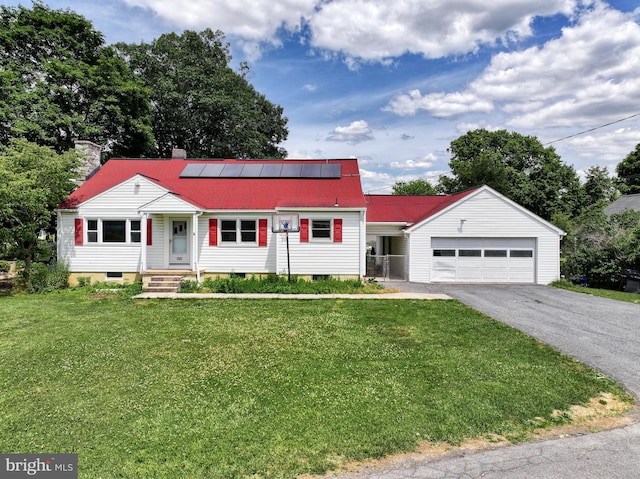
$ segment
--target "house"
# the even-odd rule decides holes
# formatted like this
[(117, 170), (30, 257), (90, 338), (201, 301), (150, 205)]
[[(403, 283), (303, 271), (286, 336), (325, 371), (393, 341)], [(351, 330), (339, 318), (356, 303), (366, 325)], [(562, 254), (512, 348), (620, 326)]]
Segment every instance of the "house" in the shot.
[(640, 211), (640, 194), (631, 194), (627, 195), (624, 195), (614, 201), (606, 207), (605, 206), (604, 213), (607, 215), (611, 215), (616, 213), (620, 213), (626, 210), (631, 210)]
[[(390, 276), (403, 276), (411, 282), (483, 282), (547, 284), (560, 278), (560, 240), (564, 234), (561, 230), (487, 186), (483, 186), (453, 195), (423, 196), (366, 195), (367, 213), (367, 241), (373, 243), (377, 255), (391, 260), (387, 267)], [(401, 261), (394, 264), (394, 257)]]
[[(70, 195), (58, 209), (58, 258), (66, 262), (71, 273), (70, 282), (75, 284), (81, 276), (93, 281), (128, 280), (165, 272), (178, 272), (184, 277), (200, 280), (207, 276), (286, 273), (290, 263), (292, 274), (309, 277), (324, 276), (359, 278), (364, 275), (365, 241), (365, 205), (361, 187), (357, 160), (197, 160), (174, 158), (170, 159), (112, 159)], [(273, 215), (286, 213), (298, 218), (300, 233), (273, 233)], [(287, 253), (287, 235), (290, 245), (290, 258)]]
[[(363, 195), (357, 159), (313, 160), (193, 160), (182, 153), (171, 159), (112, 159), (85, 181), (58, 208), (58, 258), (68, 264), (72, 283), (85, 276), (93, 281), (146, 279), (155, 275), (172, 273), (199, 281), (210, 276), (288, 274), (311, 278), (323, 277), (358, 278), (382, 274), (417, 282), (508, 282), (546, 284), (559, 278), (559, 252), (562, 231), (485, 185), (456, 195), (422, 196)], [(279, 233), (276, 215), (288, 215), (298, 226), (298, 232)]]

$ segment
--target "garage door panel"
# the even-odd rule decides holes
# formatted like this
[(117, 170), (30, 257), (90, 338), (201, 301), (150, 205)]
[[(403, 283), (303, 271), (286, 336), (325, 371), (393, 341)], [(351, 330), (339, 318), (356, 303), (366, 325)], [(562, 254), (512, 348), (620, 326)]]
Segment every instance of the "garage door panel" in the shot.
[(432, 250), (438, 250), (437, 254), (442, 254), (441, 250), (455, 251), (455, 257), (432, 257), (431, 281), (464, 282), (507, 282), (530, 283), (535, 282), (535, 252), (536, 242), (535, 238), (431, 238)]

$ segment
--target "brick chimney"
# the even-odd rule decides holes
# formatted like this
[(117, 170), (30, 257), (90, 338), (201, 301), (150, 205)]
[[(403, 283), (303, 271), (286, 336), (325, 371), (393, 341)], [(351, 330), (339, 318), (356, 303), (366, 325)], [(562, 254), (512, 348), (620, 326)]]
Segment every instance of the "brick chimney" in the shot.
[(81, 165), (78, 169), (79, 177), (77, 181), (78, 186), (95, 174), (101, 165), (101, 146), (87, 140), (78, 140), (74, 142), (76, 151), (82, 155), (81, 161)]
[(173, 150), (172, 148), (172, 159), (185, 159), (187, 158), (187, 154), (185, 149), (174, 148)]

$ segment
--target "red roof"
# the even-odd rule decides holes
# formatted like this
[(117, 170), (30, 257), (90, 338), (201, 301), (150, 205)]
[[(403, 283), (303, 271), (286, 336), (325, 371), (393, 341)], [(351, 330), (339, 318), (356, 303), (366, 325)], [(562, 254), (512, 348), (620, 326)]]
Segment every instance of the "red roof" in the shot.
[(366, 195), (365, 200), (367, 204), (367, 223), (403, 223), (409, 226), (420, 222), (432, 216), (463, 198), (477, 189), (477, 188), (451, 195), (415, 196), (387, 195)]
[[(270, 210), (289, 207), (333, 207), (337, 203), (339, 207), (350, 208), (362, 208), (366, 207), (362, 191), (357, 159), (314, 160), (234, 160), (134, 159), (111, 159), (96, 174), (74, 191), (60, 207), (64, 209), (71, 209), (123, 182), (139, 174), (177, 195), (182, 199), (202, 209), (213, 210), (227, 209), (236, 210)], [(310, 177), (285, 178), (209, 177), (184, 177), (180, 176), (187, 165), (239, 165), (247, 163), (290, 164), (335, 164), (340, 165), (341, 176), (324, 178)]]

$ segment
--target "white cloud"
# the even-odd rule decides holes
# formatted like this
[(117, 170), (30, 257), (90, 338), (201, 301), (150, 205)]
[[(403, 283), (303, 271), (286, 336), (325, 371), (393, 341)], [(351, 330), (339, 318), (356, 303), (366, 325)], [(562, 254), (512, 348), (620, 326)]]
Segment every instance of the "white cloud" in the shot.
[(373, 2), (369, 0), (334, 0), (330, 2), (319, 2), (319, 9), (309, 20), (312, 36), (312, 45), (325, 49), (342, 52), (347, 56), (373, 61), (395, 57), (408, 52), (422, 55), (429, 59), (474, 52), (482, 45), (493, 44), (500, 39), (506, 42), (531, 36), (531, 23), (534, 17), (558, 14), (571, 15), (576, 6), (576, 0), (527, 0), (516, 2), (512, 0), (470, 0), (455, 2), (448, 0), (406, 0), (391, 2)]
[(248, 53), (254, 58), (258, 53), (257, 45), (263, 42), (279, 45), (278, 31), (281, 27), (290, 32), (301, 31), (302, 27), (308, 28), (310, 46), (325, 51), (342, 53), (349, 67), (357, 70), (359, 60), (384, 62), (408, 52), (418, 54), (430, 59), (476, 52), (481, 45), (492, 45), (498, 42), (508, 43), (529, 37), (532, 33), (531, 24), (535, 16), (572, 15), (579, 0), (492, 0), (469, 0), (454, 2), (450, 0), (406, 0), (391, 2), (364, 0), (193, 0), (177, 3), (173, 0), (123, 0), (128, 5), (147, 9), (167, 22), (182, 28), (197, 29), (220, 29), (229, 35), (239, 38)]
[(303, 87), (304, 90), (310, 93), (312, 93), (316, 92), (318, 88), (316, 84), (305, 84)]
[(326, 141), (347, 142), (352, 144), (356, 144), (365, 141), (373, 140), (372, 130), (370, 128), (367, 122), (363, 120), (353, 121), (349, 126), (343, 127), (336, 127), (333, 132), (331, 132)]
[(423, 110), (435, 117), (442, 118), (447, 118), (467, 113), (490, 113), (494, 108), (492, 102), (485, 100), (470, 92), (438, 93), (433, 93), (423, 96), (420, 91), (416, 89), (406, 94), (396, 96), (383, 110), (391, 112), (401, 116), (414, 116), (418, 111)]
[(423, 95), (418, 89), (397, 96), (384, 108), (401, 116), (414, 115), (420, 111), (424, 111), (437, 118), (450, 118), (469, 113), (487, 113), (498, 110), (507, 116), (506, 125), (512, 128), (539, 129), (558, 126), (575, 127), (614, 120), (638, 111), (637, 100), (640, 96), (640, 26), (632, 18), (597, 1), (593, 7), (582, 13), (573, 26), (564, 28), (560, 38), (551, 40), (540, 47), (532, 47), (522, 51), (496, 54), (489, 65), (464, 91), (427, 93)]
[(411, 159), (403, 161), (395, 161), (390, 163), (390, 167), (394, 169), (407, 170), (426, 169), (431, 168), (438, 159), (436, 156), (430, 153), (418, 159)]
[(249, 41), (278, 43), (276, 36), (277, 30), (282, 27), (290, 31), (297, 31), (301, 27), (304, 17), (312, 16), (318, 0), (285, 0), (281, 1), (263, 0), (191, 0), (187, 2), (177, 2), (173, 0), (123, 0), (129, 5), (148, 9), (169, 22), (184, 28), (195, 29), (203, 29), (207, 27), (224, 30), (225, 34), (237, 36)]

